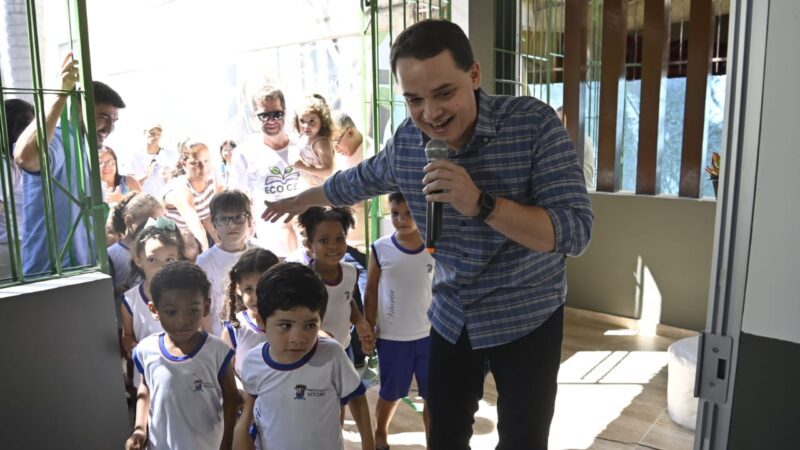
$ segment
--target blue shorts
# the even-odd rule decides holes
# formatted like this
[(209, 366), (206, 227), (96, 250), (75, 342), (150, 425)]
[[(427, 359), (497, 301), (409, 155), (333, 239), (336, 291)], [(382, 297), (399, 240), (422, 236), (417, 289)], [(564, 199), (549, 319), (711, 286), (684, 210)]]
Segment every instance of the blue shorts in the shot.
[(388, 401), (395, 401), (407, 396), (412, 380), (412, 376), (416, 378), (419, 394), (423, 398), (427, 398), (427, 384), (430, 349), (430, 337), (426, 337), (412, 341), (397, 341), (382, 339), (377, 339), (376, 345), (378, 354), (380, 385), (379, 397)]

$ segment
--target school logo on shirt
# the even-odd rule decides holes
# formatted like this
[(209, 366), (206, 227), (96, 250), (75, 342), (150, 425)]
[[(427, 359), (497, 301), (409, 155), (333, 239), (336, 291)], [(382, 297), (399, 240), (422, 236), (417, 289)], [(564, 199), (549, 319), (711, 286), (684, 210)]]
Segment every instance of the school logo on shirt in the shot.
[(427, 264), (427, 273), (431, 273), (433, 269), (433, 265), (431, 264)]
[(278, 195), (287, 192), (296, 191), (300, 173), (294, 170), (294, 168), (289, 166), (282, 170), (276, 166), (272, 166), (268, 169), (271, 175), (267, 175), (265, 179), (264, 190), (265, 194)]
[(311, 389), (306, 386), (307, 385), (299, 384), (294, 387), (295, 393), (294, 400), (305, 400), (308, 398), (317, 398), (325, 396), (325, 391), (320, 389)]
[(349, 291), (345, 291), (345, 299), (349, 302), (351, 299), (351, 291), (347, 290)]
[(199, 379), (195, 379), (193, 383), (194, 387), (193, 392), (205, 392), (206, 389), (212, 389), (214, 388), (214, 384), (209, 382), (204, 382), (203, 380)]

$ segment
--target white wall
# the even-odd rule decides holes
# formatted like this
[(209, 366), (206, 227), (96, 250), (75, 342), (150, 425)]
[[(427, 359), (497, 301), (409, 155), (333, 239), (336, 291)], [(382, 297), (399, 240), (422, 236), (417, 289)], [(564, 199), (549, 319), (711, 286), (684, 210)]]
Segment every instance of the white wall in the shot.
[(800, 1), (772, 1), (770, 4), (762, 111), (762, 125), (760, 139), (751, 247), (742, 331), (756, 335), (800, 343), (800, 238), (800, 211), (797, 207), (800, 193), (800, 155), (797, 132), (797, 109), (800, 104), (800, 90), (797, 83), (797, 75), (800, 71), (800, 53), (797, 49), (797, 43), (800, 38)]

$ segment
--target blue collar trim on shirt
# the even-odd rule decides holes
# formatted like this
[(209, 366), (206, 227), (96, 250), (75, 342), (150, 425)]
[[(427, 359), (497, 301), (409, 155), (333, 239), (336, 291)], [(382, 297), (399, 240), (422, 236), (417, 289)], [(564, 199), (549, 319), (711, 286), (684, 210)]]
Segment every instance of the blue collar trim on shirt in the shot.
[(167, 350), (164, 342), (165, 332), (159, 333), (159, 347), (161, 352), (164, 357), (171, 361), (176, 362), (182, 362), (190, 359), (196, 355), (201, 349), (205, 343), (208, 337), (208, 332), (202, 332), (200, 340), (196, 346), (189, 354), (181, 356), (177, 356), (173, 355)]
[(308, 362), (314, 356), (319, 344), (319, 340), (318, 338), (313, 347), (309, 352), (296, 362), (289, 364), (278, 363), (271, 358), (269, 354), (269, 344), (268, 342), (263, 345), (262, 352), (262, 356), (266, 364), (273, 369), (283, 371), (288, 371), (298, 369)]
[(149, 299), (144, 290), (144, 282), (143, 282), (139, 284), (139, 292), (146, 306), (149, 302)]
[(391, 235), (391, 240), (397, 249), (404, 253), (412, 255), (418, 254), (425, 250), (425, 244), (423, 243), (419, 248), (415, 249), (408, 249), (402, 246), (399, 242), (396, 237), (396, 233)]
[(243, 313), (245, 320), (252, 330), (258, 333), (263, 334), (266, 332), (262, 329), (251, 319), (247, 310), (244, 310)]

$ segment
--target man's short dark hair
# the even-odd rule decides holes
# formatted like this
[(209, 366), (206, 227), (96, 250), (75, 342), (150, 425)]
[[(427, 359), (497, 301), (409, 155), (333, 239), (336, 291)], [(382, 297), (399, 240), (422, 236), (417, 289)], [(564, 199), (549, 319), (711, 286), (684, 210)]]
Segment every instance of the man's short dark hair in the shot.
[(251, 205), (250, 198), (245, 194), (238, 190), (227, 190), (215, 194), (210, 203), (210, 212), (212, 219), (216, 217), (223, 212), (228, 212), (241, 211), (249, 214), (251, 211)]
[(209, 299), (210, 283), (204, 271), (194, 264), (187, 261), (177, 261), (165, 265), (153, 278), (150, 289), (152, 303), (157, 307), (165, 292), (172, 290), (185, 290), (196, 293), (200, 293), (204, 299)]
[(323, 282), (311, 268), (299, 263), (283, 263), (273, 266), (260, 277), (256, 289), (258, 313), (264, 323), (277, 310), (289, 311), (299, 307), (304, 307), (312, 311), (319, 312), (320, 318), (324, 318), (327, 307), (328, 297), (327, 290)]
[(399, 192), (394, 192), (390, 194), (389, 193), (388, 200), (390, 202), (401, 202), (405, 204), (406, 200), (402, 193), (398, 191)]
[(437, 19), (427, 19), (412, 25), (399, 34), (391, 48), (390, 59), (392, 73), (396, 76), (396, 66), (398, 58), (409, 57), (420, 60), (425, 60), (436, 56), (445, 50), (449, 50), (457, 67), (466, 72), (471, 68), (475, 61), (474, 55), (468, 38), (459, 26), (449, 21)]
[(106, 104), (121, 109), (126, 107), (126, 105), (119, 94), (109, 86), (102, 82), (94, 80), (93, 83), (93, 87), (95, 100), (95, 104)]

